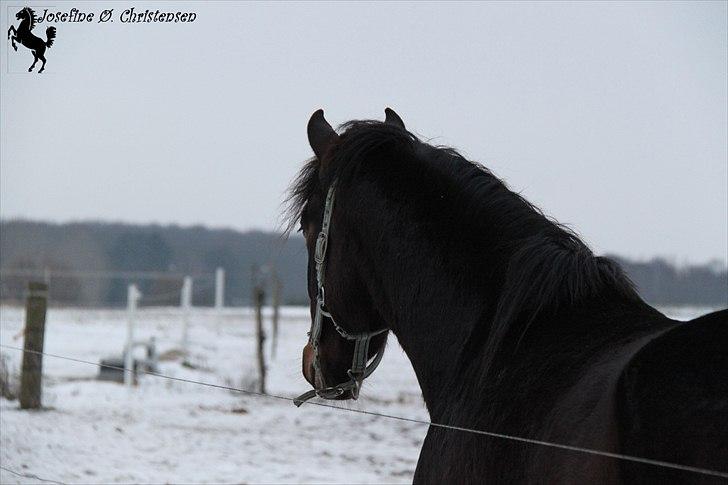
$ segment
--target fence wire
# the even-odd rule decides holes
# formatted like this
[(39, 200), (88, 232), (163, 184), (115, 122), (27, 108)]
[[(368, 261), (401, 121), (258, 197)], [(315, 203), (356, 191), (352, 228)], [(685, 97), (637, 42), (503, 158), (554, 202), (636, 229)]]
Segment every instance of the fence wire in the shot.
[(43, 482), (52, 483), (54, 484), (65, 485), (64, 482), (43, 478), (31, 473), (21, 473), (10, 469), (0, 465), (0, 469), (22, 478), (28, 478), (37, 480)]
[[(364, 410), (345, 408), (322, 402), (308, 401), (304, 405), (312, 405), (359, 414), (430, 426), (457, 431), (471, 433), (501, 439), (548, 447), (557, 449), (627, 461), (710, 476), (728, 479), (728, 472), (680, 464), (676, 463), (582, 447), (506, 434), (451, 425)], [(274, 394), (270, 394), (223, 385), (164, 375), (156, 372), (137, 370), (138, 374), (144, 374), (173, 381), (181, 382), (250, 395), (285, 401), (293, 402), (294, 398)], [(38, 351), (27, 350), (17, 347), (0, 344), (0, 348), (26, 352), (94, 366), (118, 370), (125, 372), (134, 372), (134, 370), (121, 367), (106, 365), (81, 359)]]

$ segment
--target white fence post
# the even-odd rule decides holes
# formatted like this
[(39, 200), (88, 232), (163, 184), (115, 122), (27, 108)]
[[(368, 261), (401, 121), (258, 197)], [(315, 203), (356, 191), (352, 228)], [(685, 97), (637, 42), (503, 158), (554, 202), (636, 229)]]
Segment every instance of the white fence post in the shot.
[(189, 327), (192, 303), (192, 289), (193, 281), (191, 277), (185, 275), (181, 293), (181, 305), (183, 313), (183, 328), (181, 344), (182, 349), (185, 355), (188, 353), (189, 341), (188, 342), (189, 334)]
[(215, 275), (215, 310), (221, 310), (224, 305), (224, 293), (225, 289), (224, 287), (225, 271), (222, 267), (217, 267)]
[(124, 370), (124, 382), (127, 387), (131, 388), (134, 381), (134, 361), (133, 357), (134, 343), (134, 332), (135, 316), (138, 300), (142, 295), (134, 284), (128, 285), (127, 304), (127, 339), (125, 351)]
[(271, 358), (275, 359), (277, 347), (279, 327), (280, 303), (281, 283), (274, 267), (272, 274), (272, 325)]

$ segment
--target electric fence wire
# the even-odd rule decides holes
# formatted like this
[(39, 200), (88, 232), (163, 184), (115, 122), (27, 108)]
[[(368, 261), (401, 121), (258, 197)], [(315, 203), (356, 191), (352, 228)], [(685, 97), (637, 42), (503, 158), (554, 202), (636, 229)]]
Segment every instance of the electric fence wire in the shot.
[[(305, 404), (376, 417), (401, 421), (470, 433), (491, 437), (570, 451), (579, 453), (599, 456), (688, 472), (728, 479), (728, 472), (691, 466), (670, 462), (635, 456), (540, 440), (526, 438), (518, 436), (439, 423), (424, 420), (393, 415), (364, 410), (345, 408), (321, 402), (310, 401)], [(244, 394), (291, 402), (295, 400), (290, 397), (236, 388), (229, 386), (164, 375), (156, 372), (137, 370), (138, 373), (144, 374), (173, 381), (182, 382)], [(0, 344), (0, 348), (26, 352), (74, 362), (128, 372), (134, 372), (134, 370), (121, 367), (106, 365), (81, 359), (44, 352), (27, 350), (17, 347)]]
[(24, 474), (10, 469), (6, 467), (0, 465), (0, 469), (22, 478), (28, 478), (37, 480), (43, 482), (57, 484), (61, 485), (65, 485), (64, 482), (43, 478), (31, 473)]

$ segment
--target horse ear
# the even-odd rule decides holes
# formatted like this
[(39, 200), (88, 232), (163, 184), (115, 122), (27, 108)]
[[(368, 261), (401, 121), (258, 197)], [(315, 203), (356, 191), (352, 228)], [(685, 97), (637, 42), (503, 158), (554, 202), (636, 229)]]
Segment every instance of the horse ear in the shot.
[(385, 123), (396, 126), (402, 129), (406, 129), (403, 121), (400, 117), (395, 111), (388, 107), (385, 110)]
[(325, 119), (323, 110), (319, 109), (313, 113), (308, 123), (307, 132), (309, 143), (319, 161), (321, 161), (329, 148), (339, 137), (339, 136)]

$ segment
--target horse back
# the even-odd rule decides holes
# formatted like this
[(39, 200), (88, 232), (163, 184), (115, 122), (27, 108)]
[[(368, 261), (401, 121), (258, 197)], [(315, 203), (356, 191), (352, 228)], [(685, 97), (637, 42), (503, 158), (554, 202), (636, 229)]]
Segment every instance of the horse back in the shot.
[[(618, 385), (617, 400), (620, 451), (625, 454), (724, 472), (728, 472), (728, 310), (722, 310), (676, 326), (649, 342), (634, 355), (623, 371)], [(623, 461), (620, 465), (622, 479), (628, 483), (709, 483), (720, 479), (695, 473)]]

